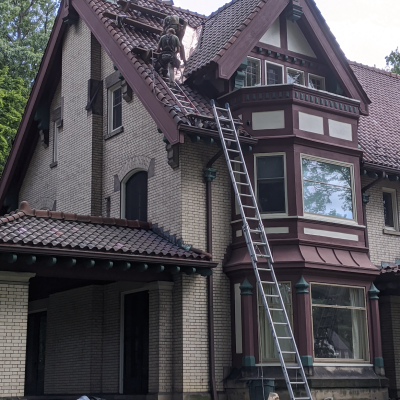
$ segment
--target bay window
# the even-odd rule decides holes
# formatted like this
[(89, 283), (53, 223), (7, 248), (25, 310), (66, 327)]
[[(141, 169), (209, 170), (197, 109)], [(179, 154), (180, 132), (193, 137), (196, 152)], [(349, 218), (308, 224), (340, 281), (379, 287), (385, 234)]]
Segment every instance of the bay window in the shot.
[(293, 83), (301, 85), (303, 85), (305, 84), (304, 73), (303, 71), (296, 70), (291, 68), (287, 68), (287, 83), (289, 84), (293, 84)]
[(359, 287), (343, 286), (313, 283), (311, 286), (312, 308), (313, 337), (314, 341), (314, 359), (333, 359), (367, 361), (369, 360), (368, 347), (367, 322), (365, 295), (364, 288)]
[(245, 86), (248, 87), (261, 85), (261, 60), (250, 57), (247, 57), (247, 68), (245, 74), (246, 74), (245, 79)]
[(353, 173), (353, 164), (337, 162), (332, 160), (323, 160), (315, 157), (307, 156), (302, 156), (303, 201), (305, 214), (314, 214), (353, 220), (355, 219), (354, 204)]
[[(260, 358), (261, 363), (271, 361), (278, 361), (278, 356), (272, 335), (271, 330), (262, 301), (261, 294), (258, 292), (258, 315)], [(292, 295), (290, 282), (281, 282), (279, 284), (280, 290), (288, 317), (292, 326)], [(275, 329), (278, 337), (285, 337), (289, 336), (285, 325), (275, 325)], [(271, 315), (274, 322), (285, 322), (284, 320), (283, 313), (279, 311), (271, 311)], [(279, 299), (268, 297), (267, 301), (270, 308), (279, 308)], [(280, 342), (281, 348), (284, 351), (292, 351), (292, 346), (290, 341), (285, 340)], [(263, 287), (265, 294), (276, 294), (275, 288), (273, 285), (263, 284)], [(292, 354), (284, 354), (283, 357), (289, 361), (295, 360)]]

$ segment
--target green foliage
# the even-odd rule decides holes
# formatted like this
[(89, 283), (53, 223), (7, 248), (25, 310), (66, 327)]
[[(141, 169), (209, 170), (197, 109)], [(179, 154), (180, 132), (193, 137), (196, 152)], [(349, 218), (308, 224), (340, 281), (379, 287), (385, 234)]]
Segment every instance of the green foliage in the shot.
[(396, 50), (391, 52), (390, 55), (385, 57), (387, 66), (390, 66), (391, 68), (391, 72), (398, 74), (400, 74), (400, 53), (397, 47)]
[(27, 86), (31, 86), (34, 80), (42, 58), (52, 28), (57, 7), (57, 3), (53, 0), (0, 0), (0, 68), (7, 66), (9, 73), (12, 77), (21, 77), (25, 82)]
[(16, 77), (16, 78), (9, 74), (8, 67), (3, 67), (0, 71), (0, 176), (3, 171), (4, 166), (6, 161), (23, 114), (28, 95), (28, 90), (23, 79)]

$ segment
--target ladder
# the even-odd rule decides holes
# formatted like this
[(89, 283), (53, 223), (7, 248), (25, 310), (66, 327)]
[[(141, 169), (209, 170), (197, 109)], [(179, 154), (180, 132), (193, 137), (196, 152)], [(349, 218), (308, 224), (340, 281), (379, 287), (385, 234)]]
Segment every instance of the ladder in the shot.
[(161, 79), (163, 79), (165, 83), (177, 105), (185, 115), (190, 114), (194, 114), (201, 115), (197, 109), (186, 95), (180, 85), (175, 80), (174, 84), (170, 84), (168, 76)]
[[(269, 324), (291, 400), (312, 400), (311, 394), (295, 341), (273, 266), (273, 260), (256, 200), (247, 169), (230, 109), (227, 103), (224, 108), (217, 107), (213, 99), (211, 103), (221, 142), (235, 194), (243, 222), (243, 231), (256, 278), (258, 288)], [(295, 357), (295, 365), (286, 365), (285, 355)], [(277, 334), (277, 326), (285, 327), (286, 332), (283, 337)], [(292, 349), (288, 351), (281, 349), (281, 344), (290, 342)], [(306, 397), (295, 397), (294, 393), (295, 389), (306, 393)], [(263, 285), (274, 288), (271, 294), (266, 294)], [(300, 380), (289, 375), (289, 370), (294, 370), (296, 377), (300, 372)], [(258, 266), (258, 260), (265, 260), (264, 265)], [(260, 274), (264, 275), (262, 281)], [(278, 318), (272, 318), (278, 314)], [(269, 278), (265, 279), (266, 274)]]

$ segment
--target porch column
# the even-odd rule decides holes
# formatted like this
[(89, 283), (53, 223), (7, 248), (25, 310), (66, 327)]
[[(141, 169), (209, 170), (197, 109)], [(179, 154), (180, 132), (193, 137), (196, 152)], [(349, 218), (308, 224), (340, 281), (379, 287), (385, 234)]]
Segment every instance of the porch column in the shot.
[(173, 350), (172, 346), (173, 336), (172, 318), (173, 312), (172, 303), (172, 296), (173, 282), (168, 282), (158, 281), (148, 285), (149, 293), (149, 386), (148, 390), (150, 395), (154, 395), (154, 398), (158, 398), (160, 394), (172, 393), (173, 384), (172, 379), (172, 368)]
[(372, 282), (370, 289), (368, 292), (370, 307), (371, 317), (372, 337), (372, 341), (373, 363), (375, 372), (379, 375), (385, 376), (383, 357), (382, 356), (382, 345), (381, 336), (380, 321), (378, 295), (380, 291), (379, 291)]
[(26, 345), (28, 306), (28, 291), (30, 278), (34, 277), (35, 273), (20, 273), (0, 271), (0, 397), (20, 397), (24, 396)]
[(294, 326), (297, 326), (297, 343), (298, 349), (303, 366), (307, 369), (313, 367), (313, 344), (311, 328), (312, 327), (311, 314), (311, 300), (309, 290), (308, 291), (309, 285), (302, 275), (300, 279), (295, 286), (296, 290), (297, 316), (297, 321)]
[(253, 304), (253, 293), (252, 291), (253, 287), (247, 279), (246, 277), (240, 288), (241, 294), (242, 316), (242, 329), (243, 333), (242, 342), (243, 355), (242, 360), (242, 366), (248, 367), (251, 366), (255, 366), (255, 354), (254, 337)]

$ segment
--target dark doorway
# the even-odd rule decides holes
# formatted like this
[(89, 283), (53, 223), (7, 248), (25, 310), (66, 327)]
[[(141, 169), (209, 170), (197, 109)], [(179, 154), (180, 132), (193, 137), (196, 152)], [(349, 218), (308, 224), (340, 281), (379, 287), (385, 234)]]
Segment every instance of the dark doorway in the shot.
[(124, 358), (123, 389), (123, 394), (148, 394), (149, 358), (149, 294), (147, 291), (128, 294), (124, 296)]
[(131, 176), (127, 181), (125, 185), (126, 192), (125, 199), (125, 219), (132, 220), (147, 221), (147, 172), (144, 171), (140, 171)]
[(47, 311), (28, 314), (27, 337), (26, 366), (25, 375), (25, 395), (40, 395), (44, 394), (44, 380), (45, 358), (46, 329), (47, 317)]

